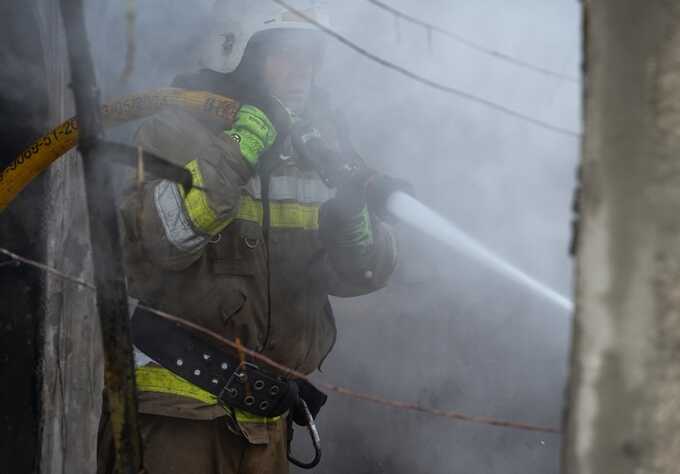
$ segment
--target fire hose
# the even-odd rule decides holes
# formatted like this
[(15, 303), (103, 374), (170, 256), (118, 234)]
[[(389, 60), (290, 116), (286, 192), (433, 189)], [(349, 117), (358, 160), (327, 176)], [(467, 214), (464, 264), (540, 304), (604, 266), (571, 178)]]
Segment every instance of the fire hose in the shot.
[[(166, 107), (179, 107), (195, 113), (224, 120), (224, 129), (231, 127), (240, 106), (234, 99), (203, 91), (194, 91), (175, 88), (162, 88), (155, 90), (134, 94), (120, 98), (102, 106), (101, 110), (104, 127), (109, 128), (153, 115)], [(4, 169), (0, 172), (0, 212), (6, 208), (28, 184), (51, 164), (78, 144), (79, 128), (76, 118), (70, 118), (39, 138), (21, 153)], [(407, 190), (408, 186), (404, 182), (393, 180), (382, 174), (372, 172), (369, 189), (369, 199), (378, 213), (385, 214), (384, 205), (391, 192), (398, 190)], [(334, 159), (327, 159), (326, 153), (317, 153), (315, 165), (325, 182), (332, 188), (356, 173), (357, 168), (349, 168)], [(186, 186), (190, 186), (190, 174), (181, 175), (182, 170), (145, 151), (144, 156), (150, 163), (144, 166), (151, 172), (156, 170), (161, 177), (169, 178)], [(107, 142), (99, 144), (110, 152), (108, 155), (113, 161), (125, 154), (125, 145)], [(363, 172), (368, 169), (361, 166)]]
[[(226, 129), (230, 127), (240, 104), (234, 100), (223, 96), (201, 91), (192, 91), (174, 88), (163, 88), (156, 90), (129, 95), (102, 106), (101, 110), (104, 126), (109, 128), (152, 115), (166, 107), (178, 107), (209, 116), (224, 120)], [(77, 144), (79, 136), (78, 123), (75, 118), (70, 118), (39, 138), (21, 153), (4, 169), (0, 173), (0, 212), (5, 209), (28, 184), (51, 164)]]

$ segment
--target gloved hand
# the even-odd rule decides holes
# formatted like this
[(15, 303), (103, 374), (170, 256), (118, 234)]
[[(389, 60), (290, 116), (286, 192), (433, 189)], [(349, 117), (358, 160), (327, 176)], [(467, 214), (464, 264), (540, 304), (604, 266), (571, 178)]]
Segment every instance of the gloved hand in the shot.
[(370, 215), (376, 216), (379, 220), (391, 223), (395, 221), (386, 208), (389, 196), (396, 192), (401, 192), (412, 195), (414, 194), (412, 185), (406, 181), (367, 169), (362, 173), (355, 174), (356, 179), (339, 187), (335, 197), (323, 204), (320, 213), (320, 231), (323, 240), (332, 242), (341, 247), (359, 246), (363, 247), (373, 242), (373, 233)]
[(260, 157), (278, 140), (282, 140), (288, 135), (292, 122), (289, 112), (279, 101), (272, 97), (253, 97), (245, 99), (235, 118), (232, 128), (224, 132), (239, 145), (242, 155), (252, 167), (256, 166)]
[(342, 248), (354, 247), (367, 249), (373, 242), (373, 236), (372, 225), (366, 198), (366, 183), (368, 178), (361, 176), (355, 180), (344, 183), (337, 188), (336, 196), (324, 203), (320, 211), (320, 231), (322, 240)]
[(277, 136), (277, 132), (274, 126), (264, 112), (254, 106), (248, 105), (242, 105), (237, 114), (235, 120), (231, 129), (225, 131), (226, 134), (239, 145), (242, 155), (249, 164), (254, 167), (257, 163), (262, 153), (272, 146)]
[(318, 129), (308, 122), (301, 121), (294, 124), (290, 132), (292, 145), (297, 154), (297, 158), (303, 166), (316, 171), (329, 188), (340, 188), (345, 182), (354, 181), (353, 174), (363, 167), (361, 161), (343, 155), (338, 151), (331, 148), (321, 135)]
[(366, 167), (358, 157), (346, 157), (329, 147), (316, 129), (309, 123), (299, 122), (291, 129), (291, 141), (300, 161), (306, 166), (315, 170), (328, 186), (336, 189), (336, 196), (322, 205), (320, 213), (320, 229), (322, 240), (335, 246), (344, 247), (360, 247), (365, 249), (373, 242), (371, 225), (366, 198), (366, 185), (375, 172)]

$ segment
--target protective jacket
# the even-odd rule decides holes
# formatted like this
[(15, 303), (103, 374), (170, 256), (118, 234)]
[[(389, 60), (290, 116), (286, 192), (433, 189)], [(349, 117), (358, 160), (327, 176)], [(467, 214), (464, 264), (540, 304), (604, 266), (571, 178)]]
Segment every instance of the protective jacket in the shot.
[[(224, 122), (168, 107), (144, 123), (136, 134), (136, 143), (144, 149), (188, 168), (205, 191), (192, 190), (190, 195), (179, 185), (163, 180), (148, 181), (142, 186), (133, 185), (122, 199), (122, 215), (125, 231), (126, 261), (130, 293), (143, 301), (202, 326), (232, 340), (238, 339), (248, 348), (256, 350), (289, 367), (308, 374), (318, 368), (334, 344), (337, 333), (328, 295), (347, 297), (365, 294), (384, 286), (396, 263), (396, 248), (390, 228), (372, 215), (372, 243), (369, 250), (355, 253), (350, 249), (337, 247), (332, 239), (322, 238), (324, 222), (322, 206), (333, 194), (315, 172), (299, 165), (292, 151), (272, 173), (269, 188), (271, 225), (268, 250), (264, 242), (260, 178), (241, 155), (238, 145), (224, 133)], [(140, 394), (140, 412), (208, 420), (225, 414), (222, 408), (180, 397), (163, 389), (154, 390), (141, 387), (154, 393)], [(334, 129), (324, 109), (309, 114), (331, 143), (335, 140)]]

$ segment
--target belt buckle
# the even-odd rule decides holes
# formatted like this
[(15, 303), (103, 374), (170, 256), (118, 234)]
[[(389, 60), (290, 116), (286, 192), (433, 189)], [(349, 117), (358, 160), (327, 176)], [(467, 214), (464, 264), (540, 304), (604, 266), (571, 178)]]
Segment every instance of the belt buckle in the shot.
[(281, 390), (274, 380), (265, 380), (269, 377), (264, 376), (257, 365), (243, 361), (232, 373), (218, 395), (218, 400), (223, 404), (242, 409), (258, 416), (266, 417), (271, 416), (269, 412), (276, 398), (281, 394)]

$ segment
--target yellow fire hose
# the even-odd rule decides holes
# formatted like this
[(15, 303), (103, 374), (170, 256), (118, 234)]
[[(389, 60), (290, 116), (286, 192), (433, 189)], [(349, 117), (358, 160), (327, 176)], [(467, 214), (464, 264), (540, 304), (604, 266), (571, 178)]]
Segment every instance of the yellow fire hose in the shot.
[[(156, 90), (129, 95), (102, 106), (102, 117), (106, 128), (152, 115), (167, 106), (175, 106), (225, 120), (225, 129), (231, 126), (240, 105), (234, 100), (223, 96), (201, 91), (191, 91), (174, 88), (164, 88)], [(28, 183), (46, 169), (49, 165), (76, 145), (78, 140), (78, 124), (75, 118), (70, 118), (35, 141), (32, 145), (17, 156), (13, 162), (0, 172), (0, 212), (5, 209)]]

